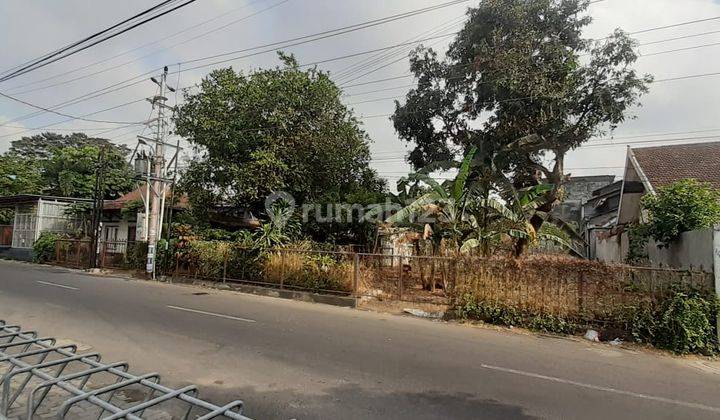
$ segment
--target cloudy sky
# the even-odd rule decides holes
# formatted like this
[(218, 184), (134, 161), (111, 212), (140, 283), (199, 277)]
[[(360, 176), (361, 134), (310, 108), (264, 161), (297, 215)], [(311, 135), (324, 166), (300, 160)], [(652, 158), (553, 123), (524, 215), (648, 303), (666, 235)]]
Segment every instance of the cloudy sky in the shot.
[[(164, 65), (182, 72), (170, 76), (171, 84), (192, 85), (213, 67), (226, 66), (247, 70), (277, 65), (274, 52), (236, 59), (239, 53), (177, 66), (179, 62), (246, 49), (440, 4), (446, 0), (199, 0), (189, 6), (93, 48), (29, 74), (0, 83), (0, 91), (47, 108), (118, 83), (112, 92), (57, 110), (70, 115), (84, 115), (108, 108), (112, 109), (87, 118), (117, 121), (137, 121), (146, 119), (151, 107), (141, 99), (153, 95), (155, 86), (143, 74)], [(653, 74), (659, 82), (653, 85), (641, 108), (633, 110), (636, 118), (618, 128), (611, 139), (604, 137), (571, 153), (567, 165), (573, 175), (622, 174), (627, 141), (645, 145), (712, 140), (720, 136), (720, 76), (662, 81), (678, 77), (720, 72), (720, 19), (636, 34), (643, 56), (636, 65), (640, 72)], [(88, 35), (149, 7), (158, 1), (124, 0), (1, 0), (0, 5), (0, 70), (7, 69)], [(408, 147), (398, 139), (386, 115), (394, 111), (393, 98), (401, 99), (414, 79), (407, 77), (409, 46), (322, 64), (346, 90), (345, 102), (356, 110), (372, 140), (373, 166), (393, 184), (408, 168), (403, 159)], [(421, 15), (286, 49), (295, 54), (302, 64), (454, 32), (461, 26), (466, 8), (479, 2), (475, 0)], [(618, 27), (632, 33), (693, 20), (720, 17), (720, 3), (716, 0), (605, 0), (591, 5), (589, 11), (595, 22), (587, 30), (587, 37), (602, 38)], [(84, 131), (131, 145), (142, 127), (78, 121), (47, 113), (27, 118), (35, 109), (0, 97), (0, 152), (5, 151), (14, 138), (43, 131)], [(423, 42), (443, 51), (451, 37)], [(223, 59), (233, 60), (196, 69), (188, 68)]]

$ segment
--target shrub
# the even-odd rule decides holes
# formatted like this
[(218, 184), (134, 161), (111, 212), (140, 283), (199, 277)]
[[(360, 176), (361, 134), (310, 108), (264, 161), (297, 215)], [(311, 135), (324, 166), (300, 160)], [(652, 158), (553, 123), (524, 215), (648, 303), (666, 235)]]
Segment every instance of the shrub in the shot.
[(709, 184), (699, 182), (693, 179), (684, 179), (659, 189), (657, 195), (649, 194), (643, 197), (642, 202), (643, 208), (649, 211), (648, 232), (656, 241), (666, 244), (675, 240), (681, 233), (711, 227), (720, 221), (720, 190), (715, 189)]
[(647, 301), (626, 308), (601, 322), (594, 320), (589, 321), (520, 309), (510, 304), (500, 302), (483, 300), (470, 293), (464, 293), (453, 301), (454, 314), (461, 319), (473, 319), (497, 325), (514, 326), (548, 332), (571, 334), (580, 330), (581, 323), (600, 329), (633, 337), (637, 342), (646, 343), (678, 354), (697, 353), (708, 355), (716, 354), (720, 350), (717, 337), (716, 323), (720, 307), (720, 301), (713, 295), (675, 290), (668, 296), (657, 303)]
[(147, 242), (137, 242), (132, 245), (128, 245), (127, 255), (127, 259), (126, 263), (129, 268), (139, 270), (145, 270), (147, 262), (148, 245)]
[(473, 319), (497, 325), (520, 327), (547, 332), (569, 334), (574, 333), (580, 328), (575, 322), (555, 315), (544, 313), (535, 313), (517, 308), (511, 305), (495, 302), (490, 302), (479, 299), (469, 293), (464, 293), (454, 304), (455, 315), (463, 319)]
[(270, 253), (264, 263), (264, 273), (268, 281), (279, 284), (282, 277), (283, 284), (313, 291), (320, 291), (325, 290), (343, 292), (348, 292), (352, 291), (353, 264), (342, 260), (338, 260), (329, 254), (314, 254), (282, 251)]
[(717, 297), (710, 295), (706, 296), (695, 292), (674, 291), (670, 296), (659, 304), (652, 306), (645, 305), (638, 308), (633, 319), (632, 332), (636, 340), (654, 345), (656, 347), (669, 350), (678, 354), (699, 353), (708, 355), (718, 353), (718, 344), (716, 326), (717, 318), (720, 307)]
[(45, 263), (55, 259), (56, 242), (61, 238), (58, 234), (51, 232), (42, 232), (33, 245), (33, 261), (39, 263)]

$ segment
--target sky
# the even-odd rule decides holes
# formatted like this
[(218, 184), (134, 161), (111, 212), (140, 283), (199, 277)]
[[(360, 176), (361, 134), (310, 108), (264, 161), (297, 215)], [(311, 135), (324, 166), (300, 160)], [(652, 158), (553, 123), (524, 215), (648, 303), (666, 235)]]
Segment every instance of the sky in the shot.
[[(209, 62), (203, 61), (177, 66), (179, 62), (255, 47), (440, 4), (446, 0), (199, 0), (188, 6), (102, 44), (38, 70), (0, 84), (0, 91), (37, 105), (50, 107), (84, 94), (130, 79), (136, 84), (60, 109), (64, 113), (76, 116), (114, 108), (87, 118), (131, 122), (147, 120), (151, 105), (141, 99), (155, 95), (155, 86), (145, 74), (166, 64), (170, 69), (169, 84), (191, 87), (213, 68), (230, 66), (246, 71), (278, 65), (274, 51), (191, 70), (188, 68)], [(642, 99), (642, 106), (631, 109), (631, 118), (615, 130), (570, 153), (565, 164), (573, 176), (612, 174), (622, 176), (628, 141), (638, 146), (720, 140), (720, 75), (663, 81), (678, 77), (720, 72), (720, 19), (636, 34), (642, 56), (635, 66), (640, 74), (652, 74), (658, 81)], [(149, 7), (159, 1), (63, 0), (5, 0), (0, 3), (0, 70), (5, 70), (95, 32)], [(414, 81), (411, 77), (397, 78), (409, 74), (407, 52), (414, 46), (404, 46), (376, 55), (371, 54), (320, 64), (345, 90), (344, 102), (355, 110), (371, 139), (372, 165), (392, 185), (410, 169), (403, 159), (411, 147), (399, 139), (386, 115), (394, 111), (394, 99), (401, 100)], [(293, 53), (303, 64), (451, 33), (460, 29), (467, 8), (479, 4), (475, 0), (404, 19), (283, 50)], [(720, 17), (720, 2), (713, 0), (604, 0), (590, 5), (588, 13), (594, 20), (585, 32), (588, 38), (603, 38), (619, 27), (631, 33), (694, 20)], [(19, 120), (36, 109), (0, 97), (0, 139), (0, 152), (7, 150), (11, 141), (21, 136), (54, 130), (60, 132), (82, 131), (133, 146), (143, 126), (81, 121), (47, 113)], [(443, 53), (452, 36), (422, 42)], [(235, 58), (239, 53), (214, 60)]]

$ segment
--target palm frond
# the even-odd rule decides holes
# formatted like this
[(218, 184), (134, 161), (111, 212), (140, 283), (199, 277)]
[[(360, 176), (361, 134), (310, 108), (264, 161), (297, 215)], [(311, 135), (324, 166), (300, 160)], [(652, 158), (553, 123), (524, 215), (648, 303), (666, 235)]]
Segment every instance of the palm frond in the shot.
[(411, 221), (411, 217), (424, 209), (428, 205), (437, 201), (438, 197), (435, 191), (424, 195), (419, 198), (393, 215), (386, 219), (386, 223), (393, 224), (398, 224)]

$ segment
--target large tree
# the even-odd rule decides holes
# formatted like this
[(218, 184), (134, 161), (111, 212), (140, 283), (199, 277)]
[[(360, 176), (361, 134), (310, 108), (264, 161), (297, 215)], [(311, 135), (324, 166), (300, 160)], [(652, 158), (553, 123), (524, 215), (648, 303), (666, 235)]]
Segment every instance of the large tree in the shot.
[(283, 66), (244, 74), (229, 68), (213, 71), (201, 82), (198, 93), (185, 93), (185, 103), (178, 109), (175, 120), (177, 133), (186, 138), (195, 146), (196, 154), (183, 177), (183, 188), (187, 191), (194, 209), (205, 209), (220, 205), (240, 208), (261, 209), (266, 196), (279, 189), (292, 194), (297, 203), (344, 200), (351, 193), (382, 190), (384, 185), (370, 168), (369, 139), (357, 120), (341, 101), (341, 91), (325, 73), (314, 68), (301, 69), (293, 57), (280, 54)]
[(93, 198), (96, 178), (102, 165), (103, 194), (106, 199), (112, 199), (131, 190), (133, 186), (133, 173), (127, 161), (128, 149), (122, 145), (115, 145), (106, 139), (89, 137), (83, 133), (75, 133), (67, 135), (49, 132), (13, 141), (8, 152), (0, 157), (0, 195), (29, 194), (44, 194), (83, 198)]
[(43, 193), (68, 197), (89, 198), (94, 197), (96, 179), (100, 178), (103, 197), (107, 199), (114, 199), (131, 190), (134, 183), (133, 178), (134, 174), (129, 165), (122, 150), (112, 146), (85, 146), (81, 147), (66, 147), (53, 150), (52, 156), (42, 163), (42, 179), (44, 183)]
[[(435, 161), (448, 160), (476, 146), (479, 157), (498, 179), (509, 178), (517, 189), (548, 183), (555, 187), (545, 193), (530, 221), (536, 231), (542, 226), (546, 215), (562, 198), (562, 187), (566, 177), (564, 162), (566, 153), (606, 130), (611, 130), (626, 119), (628, 111), (647, 90), (652, 77), (639, 75), (631, 68), (637, 58), (635, 42), (620, 30), (600, 41), (584, 39), (581, 32), (592, 20), (585, 15), (589, 0), (485, 0), (477, 7), (468, 11), (468, 21), (451, 44), (443, 60), (431, 49), (418, 48), (411, 55), (411, 68), (418, 81), (418, 87), (408, 93), (405, 104), (397, 103), (393, 121), (401, 138), (416, 145), (407, 159), (417, 169)], [(517, 254), (524, 252), (526, 241), (519, 241)]]
[(45, 132), (31, 136), (25, 136), (17, 140), (12, 141), (8, 154), (24, 158), (44, 160), (49, 159), (53, 156), (54, 151), (69, 148), (78, 148), (87, 146), (102, 147), (110, 147), (124, 154), (129, 154), (128, 148), (123, 145), (117, 145), (104, 138), (90, 137), (84, 133), (79, 132), (66, 135), (50, 132)]

